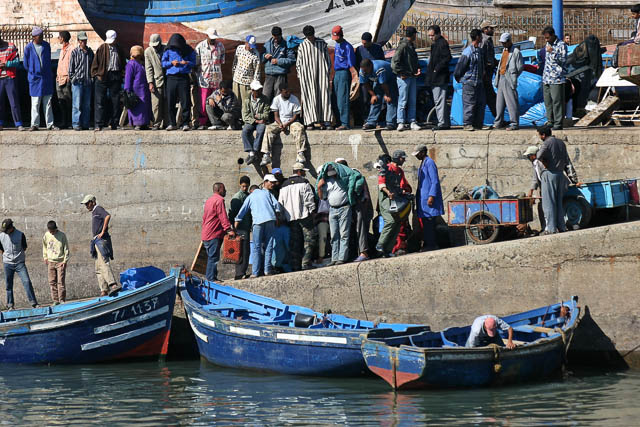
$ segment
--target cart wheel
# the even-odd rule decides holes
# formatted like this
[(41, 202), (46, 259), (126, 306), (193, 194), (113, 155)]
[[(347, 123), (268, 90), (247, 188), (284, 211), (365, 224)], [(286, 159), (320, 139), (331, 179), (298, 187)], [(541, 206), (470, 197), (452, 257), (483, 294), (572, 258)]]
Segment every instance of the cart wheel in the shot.
[(497, 238), (499, 233), (499, 223), (495, 216), (488, 212), (484, 211), (479, 211), (470, 216), (466, 228), (466, 234), (475, 244), (485, 244), (494, 242)]
[(566, 197), (563, 201), (563, 205), (565, 213), (565, 223), (568, 228), (573, 229), (585, 228), (590, 223), (593, 213), (593, 209), (583, 196), (571, 197)]

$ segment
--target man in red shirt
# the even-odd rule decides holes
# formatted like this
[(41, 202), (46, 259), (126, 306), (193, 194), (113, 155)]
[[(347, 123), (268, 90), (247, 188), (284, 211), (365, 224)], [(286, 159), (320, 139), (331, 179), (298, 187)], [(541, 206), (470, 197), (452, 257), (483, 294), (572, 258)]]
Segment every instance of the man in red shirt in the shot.
[(225, 233), (231, 236), (235, 236), (232, 226), (228, 219), (223, 198), (226, 196), (226, 190), (223, 183), (215, 183), (213, 186), (213, 195), (205, 202), (202, 225), (201, 239), (207, 252), (208, 259), (206, 271), (206, 279), (210, 281), (218, 281), (217, 273), (218, 273), (217, 265), (220, 257), (220, 250)]

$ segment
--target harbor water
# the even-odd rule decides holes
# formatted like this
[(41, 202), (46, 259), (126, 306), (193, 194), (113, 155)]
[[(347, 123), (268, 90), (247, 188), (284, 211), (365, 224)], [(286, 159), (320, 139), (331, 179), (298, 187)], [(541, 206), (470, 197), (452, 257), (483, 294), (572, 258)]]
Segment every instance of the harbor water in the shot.
[(104, 364), (85, 366), (4, 366), (0, 373), (0, 425), (70, 425), (206, 425), (221, 424), (277, 425), (298, 424), (400, 425), (433, 424), (529, 426), (533, 425), (637, 425), (640, 418), (637, 397), (640, 393), (640, 372), (570, 372), (562, 379), (505, 388), (409, 392), (396, 393), (378, 378), (334, 379), (284, 376), (219, 368), (202, 361), (163, 362)]

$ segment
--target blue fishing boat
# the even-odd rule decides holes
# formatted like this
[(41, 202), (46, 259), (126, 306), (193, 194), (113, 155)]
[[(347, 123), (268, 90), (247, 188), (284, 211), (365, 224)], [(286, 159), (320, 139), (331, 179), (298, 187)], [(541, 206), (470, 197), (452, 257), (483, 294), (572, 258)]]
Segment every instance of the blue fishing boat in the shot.
[(175, 277), (170, 276), (136, 289), (121, 291), (116, 295), (80, 301), (74, 301), (55, 306), (0, 312), (0, 363), (41, 364), (56, 364), (89, 363), (128, 359), (158, 357), (167, 353), (172, 318), (176, 295)]
[(511, 350), (493, 344), (486, 347), (464, 348), (471, 326), (450, 328), (440, 332), (425, 331), (411, 336), (399, 337), (383, 337), (369, 336), (362, 343), (362, 353), (369, 369), (389, 383), (395, 389), (416, 389), (491, 386), (521, 382), (548, 377), (560, 371), (578, 319), (580, 311), (575, 296), (572, 300), (501, 318), (513, 327), (515, 348)]
[(372, 336), (384, 337), (405, 335), (428, 331), (429, 327), (406, 324), (377, 323), (370, 321), (355, 319), (336, 314), (316, 312), (309, 308), (285, 304), (280, 301), (211, 282), (183, 273), (180, 279), (180, 294), (192, 329), (195, 335), (201, 356), (211, 363), (227, 367), (259, 370), (288, 374), (324, 376), (354, 376), (368, 373), (360, 348), (364, 335), (369, 331)]

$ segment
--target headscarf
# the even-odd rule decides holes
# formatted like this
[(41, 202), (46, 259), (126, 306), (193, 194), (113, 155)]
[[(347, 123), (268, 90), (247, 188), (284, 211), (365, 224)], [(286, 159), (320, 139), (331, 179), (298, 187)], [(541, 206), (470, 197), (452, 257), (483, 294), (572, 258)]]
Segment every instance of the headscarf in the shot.
[(144, 61), (144, 51), (142, 46), (137, 45), (133, 46), (132, 46), (130, 50), (130, 54), (131, 58), (141, 63)]
[(181, 56), (185, 57), (189, 55), (193, 50), (186, 42), (186, 41), (182, 35), (174, 32), (171, 36), (166, 46), (166, 49), (170, 49), (176, 51), (181, 54)]

